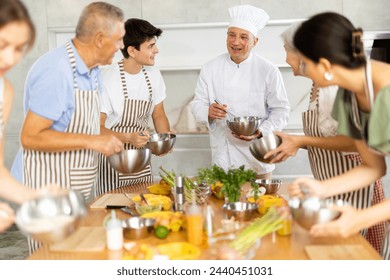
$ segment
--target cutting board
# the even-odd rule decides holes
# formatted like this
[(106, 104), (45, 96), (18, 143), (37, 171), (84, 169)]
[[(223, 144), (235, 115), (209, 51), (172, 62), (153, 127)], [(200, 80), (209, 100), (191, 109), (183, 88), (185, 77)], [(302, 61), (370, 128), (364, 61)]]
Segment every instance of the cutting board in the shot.
[[(105, 194), (96, 201), (89, 206), (92, 208), (106, 208), (106, 205), (119, 206), (129, 206), (131, 205), (131, 201), (122, 193), (119, 193), (115, 194)], [(132, 194), (128, 194), (130, 197), (134, 195)]]
[(359, 260), (372, 259), (373, 257), (367, 250), (366, 248), (361, 245), (311, 245), (309, 246), (305, 246), (305, 249), (310, 259), (315, 260)]
[(50, 251), (73, 252), (81, 251), (86, 252), (84, 251), (91, 252), (95, 252), (104, 250), (106, 243), (106, 235), (104, 227), (80, 227), (76, 232), (67, 238), (57, 243), (50, 245)]

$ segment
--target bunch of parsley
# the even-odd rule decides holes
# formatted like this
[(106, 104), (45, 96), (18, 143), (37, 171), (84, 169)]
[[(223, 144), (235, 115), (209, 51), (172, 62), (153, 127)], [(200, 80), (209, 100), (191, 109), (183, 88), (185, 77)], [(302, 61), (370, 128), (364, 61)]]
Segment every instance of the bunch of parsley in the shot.
[(226, 172), (220, 167), (214, 165), (210, 168), (202, 168), (198, 170), (198, 180), (204, 182), (208, 184), (214, 184), (219, 181), (223, 184), (220, 192), (224, 193), (230, 202), (234, 202), (238, 201), (241, 195), (241, 186), (246, 182), (250, 181), (255, 195), (256, 200), (258, 193), (258, 186), (255, 182), (256, 178), (256, 173), (251, 169), (246, 170), (244, 165), (238, 168), (231, 168)]

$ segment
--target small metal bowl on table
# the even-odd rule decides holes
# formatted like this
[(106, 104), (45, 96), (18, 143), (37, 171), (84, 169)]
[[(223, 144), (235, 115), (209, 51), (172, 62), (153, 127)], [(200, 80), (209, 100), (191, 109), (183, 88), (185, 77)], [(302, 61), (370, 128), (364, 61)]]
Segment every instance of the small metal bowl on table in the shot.
[(258, 188), (263, 188), (265, 189), (265, 193), (263, 194), (276, 194), (279, 190), (281, 186), (282, 182), (281, 180), (273, 179), (258, 179), (254, 182), (260, 187)]
[(233, 202), (231, 203), (224, 203), (222, 207), (224, 212), (229, 220), (232, 216), (233, 217), (237, 220), (244, 221), (246, 221), (250, 220), (258, 207), (258, 205), (254, 203), (246, 202)]
[(124, 237), (129, 240), (136, 240), (148, 237), (152, 232), (153, 232), (155, 223), (155, 219), (149, 218), (135, 217), (131, 217), (133, 218), (126, 219), (122, 221), (122, 225)]

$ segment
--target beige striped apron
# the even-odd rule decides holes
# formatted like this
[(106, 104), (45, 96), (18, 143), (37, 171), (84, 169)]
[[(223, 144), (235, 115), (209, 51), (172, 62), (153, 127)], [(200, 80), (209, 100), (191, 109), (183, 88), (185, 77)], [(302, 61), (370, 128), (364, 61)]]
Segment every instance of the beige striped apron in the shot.
[[(124, 109), (120, 122), (110, 129), (113, 131), (120, 133), (127, 133), (138, 132), (146, 130), (150, 116), (152, 112), (153, 98), (153, 93), (150, 81), (145, 68), (141, 67), (149, 90), (149, 95), (148, 100), (142, 100), (130, 99), (126, 83), (123, 60), (118, 62), (122, 86), (124, 94)], [(109, 191), (126, 186), (135, 186), (129, 189), (136, 191), (136, 185), (145, 182), (149, 183), (153, 181), (150, 164), (143, 170), (134, 174), (125, 174), (118, 172), (112, 168), (105, 155), (99, 154), (99, 163), (98, 182), (95, 194), (95, 196), (99, 196)], [(129, 143), (125, 143), (125, 150), (135, 149), (137, 148)]]
[[(38, 189), (49, 184), (57, 184), (64, 188), (66, 188), (81, 192), (85, 200), (87, 200), (96, 183), (98, 162), (97, 151), (83, 149), (85, 150), (78, 150), (59, 152), (44, 152), (32, 150), (23, 150), (23, 160), (24, 166), (23, 183), (33, 189)], [(100, 134), (100, 107), (98, 91), (98, 83), (96, 79), (96, 90), (79, 90), (76, 78), (76, 61), (70, 43), (66, 43), (66, 48), (74, 75), (74, 96), (75, 106), (70, 123), (65, 131), (67, 133), (76, 133), (81, 134), (96, 135)], [(41, 245), (33, 240), (29, 240), (30, 248), (30, 254)]]
[[(341, 174), (361, 164), (361, 157), (357, 154), (346, 155), (341, 152), (312, 147), (308, 147), (309, 160), (314, 177), (319, 180), (325, 180)], [(374, 201), (383, 201), (384, 197), (384, 192), (381, 180), (377, 180), (375, 183), (365, 188), (331, 197), (334, 199), (341, 199), (349, 203), (359, 209), (366, 208), (372, 205)], [(318, 118), (319, 109), (318, 96), (318, 91), (317, 93), (317, 98), (315, 101), (316, 110), (309, 110), (303, 113), (303, 119), (305, 136), (306, 135), (318, 137), (324, 137), (319, 129)], [(361, 233), (378, 252), (380, 253), (382, 249), (382, 243), (384, 235), (384, 224), (382, 223), (364, 230)], [(312, 97), (313, 88), (311, 95)]]
[[(344, 154), (341, 152), (317, 148), (316, 147), (308, 146), (308, 154), (312, 172), (315, 179), (320, 180), (326, 180), (344, 173), (360, 164), (360, 163), (349, 156)], [(369, 186), (358, 190), (334, 196), (332, 199), (341, 199), (348, 202), (356, 208), (360, 209), (370, 207), (373, 193), (373, 186)], [(319, 128), (319, 111), (318, 94), (315, 101), (316, 103), (316, 110), (308, 110), (302, 114), (303, 124), (303, 128), (305, 135), (315, 137), (324, 137)], [(313, 93), (313, 89), (312, 88), (311, 97)], [(365, 235), (366, 231), (362, 233)]]

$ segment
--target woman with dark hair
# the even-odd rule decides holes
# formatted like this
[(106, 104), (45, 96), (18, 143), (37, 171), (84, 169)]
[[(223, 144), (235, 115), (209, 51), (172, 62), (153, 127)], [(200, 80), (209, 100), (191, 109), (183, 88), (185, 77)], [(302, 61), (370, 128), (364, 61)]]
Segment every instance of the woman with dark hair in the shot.
[[(303, 74), (311, 79), (320, 87), (336, 85), (346, 90), (339, 89), (333, 108), (332, 116), (338, 121), (338, 133), (353, 138), (356, 147), (362, 158), (362, 164), (343, 174), (324, 181), (318, 181), (307, 178), (298, 178), (290, 187), (290, 196), (302, 196), (304, 188), (312, 195), (327, 197), (354, 190), (364, 187), (385, 175), (386, 167), (384, 155), (390, 153), (390, 116), (389, 112), (390, 104), (390, 65), (374, 60), (370, 61), (365, 55), (362, 39), (362, 29), (355, 28), (350, 21), (343, 16), (335, 13), (328, 12), (316, 15), (303, 23), (296, 33), (294, 39), (294, 44), (301, 56)], [(390, 218), (390, 199), (369, 208), (357, 210), (350, 206), (336, 207), (342, 212), (342, 216), (335, 221), (326, 224), (316, 225), (311, 228), (311, 233), (316, 236), (336, 235), (341, 236), (349, 236)], [(390, 256), (388, 242), (389, 232), (388, 224), (384, 243), (382, 256), (387, 260)]]
[[(35, 29), (27, 10), (23, 3), (18, 0), (1, 0), (0, 3), (0, 197), (19, 204), (36, 196), (36, 192), (25, 187), (15, 180), (5, 166), (4, 161), (4, 149), (5, 127), (9, 117), (12, 105), (14, 92), (12, 87), (8, 80), (4, 77), (5, 73), (13, 67), (33, 44), (35, 39)], [(11, 226), (15, 218), (13, 210), (9, 205), (0, 202), (0, 232)]]
[[(314, 178), (322, 181), (344, 173), (357, 166), (361, 163), (361, 157), (356, 151), (352, 138), (342, 135), (337, 135), (337, 129), (338, 123), (331, 117), (331, 112), (338, 88), (337, 86), (319, 87), (314, 82), (310, 94), (308, 110), (302, 113), (303, 127), (304, 135), (291, 135), (280, 132), (274, 132), (282, 138), (282, 143), (279, 147), (265, 155), (265, 158), (275, 155), (271, 162), (272, 163), (280, 162), (286, 160), (289, 156), (294, 156), (299, 148), (303, 148), (307, 149), (311, 168)], [(331, 199), (342, 199), (358, 209), (366, 208), (376, 203), (384, 201), (384, 192), (382, 184), (382, 180), (377, 180), (373, 186), (374, 189), (369, 185), (363, 188), (349, 192), (335, 195)], [(299, 54), (293, 43), (294, 34), (301, 23), (292, 26), (284, 31), (281, 35), (286, 53), (286, 61), (291, 67), (295, 76), (302, 76), (300, 69), (300, 59)], [(361, 233), (379, 253), (381, 253), (384, 233), (384, 223), (381, 223), (361, 232)]]

